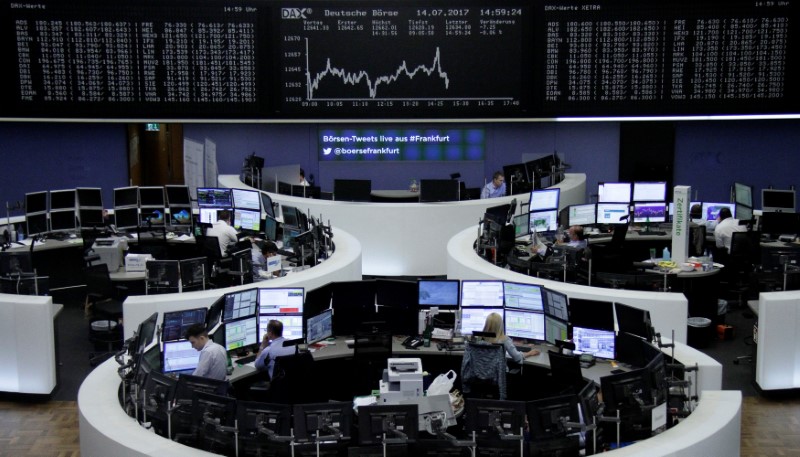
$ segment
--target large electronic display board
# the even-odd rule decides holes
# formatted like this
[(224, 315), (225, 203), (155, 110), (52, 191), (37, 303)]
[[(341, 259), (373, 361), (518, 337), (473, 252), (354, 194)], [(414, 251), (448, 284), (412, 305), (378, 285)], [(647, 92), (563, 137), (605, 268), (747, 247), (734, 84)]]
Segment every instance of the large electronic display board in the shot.
[(791, 83), (798, 77), (796, 0), (766, 1), (744, 0), (531, 0), (289, 0), (122, 0), (108, 3), (98, 0), (0, 0), (0, 58), (8, 64), (11, 82), (0, 97), (0, 119), (32, 118), (150, 120), (162, 118), (194, 120), (315, 120), (470, 119), (491, 120), (637, 116), (798, 115), (798, 89)]

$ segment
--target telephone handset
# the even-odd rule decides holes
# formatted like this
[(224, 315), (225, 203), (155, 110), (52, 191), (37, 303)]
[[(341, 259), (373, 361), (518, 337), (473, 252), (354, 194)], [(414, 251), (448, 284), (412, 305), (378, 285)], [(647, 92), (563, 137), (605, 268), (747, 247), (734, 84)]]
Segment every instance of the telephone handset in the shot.
[(423, 341), (422, 337), (416, 336), (410, 336), (404, 340), (402, 344), (406, 347), (409, 348), (415, 348), (419, 347), (423, 345)]

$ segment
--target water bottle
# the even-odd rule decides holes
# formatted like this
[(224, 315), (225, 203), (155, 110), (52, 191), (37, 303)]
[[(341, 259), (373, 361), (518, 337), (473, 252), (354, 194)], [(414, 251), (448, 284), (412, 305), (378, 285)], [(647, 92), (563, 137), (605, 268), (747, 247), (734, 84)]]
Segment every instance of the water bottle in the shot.
[(669, 261), (671, 258), (670, 252), (667, 246), (663, 249), (662, 256), (662, 260), (665, 261)]

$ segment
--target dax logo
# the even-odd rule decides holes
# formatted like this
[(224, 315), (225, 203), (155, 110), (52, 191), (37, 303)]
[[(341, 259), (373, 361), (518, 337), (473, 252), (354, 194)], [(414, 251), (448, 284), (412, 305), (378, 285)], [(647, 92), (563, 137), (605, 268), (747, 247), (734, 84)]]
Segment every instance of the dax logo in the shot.
[(306, 14), (311, 14), (312, 10), (311, 8), (282, 8), (281, 13), (281, 19), (307, 19)]
[(327, 156), (328, 155), (332, 152), (332, 148), (328, 147), (330, 148), (323, 148), (323, 154)]

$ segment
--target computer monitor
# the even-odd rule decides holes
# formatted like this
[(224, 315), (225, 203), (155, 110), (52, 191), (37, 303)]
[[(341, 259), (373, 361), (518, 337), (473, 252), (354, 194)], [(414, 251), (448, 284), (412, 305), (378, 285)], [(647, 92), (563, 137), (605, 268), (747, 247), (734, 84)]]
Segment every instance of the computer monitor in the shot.
[(505, 334), (510, 337), (523, 339), (533, 341), (545, 341), (545, 326), (544, 315), (542, 311), (535, 311), (512, 309), (506, 309), (504, 318), (505, 330)]
[(572, 226), (579, 226), (597, 224), (597, 208), (596, 204), (583, 204), (581, 205), (570, 205), (568, 211), (568, 218), (567, 225)]
[(296, 207), (283, 205), (282, 210), (283, 222), (284, 226), (299, 227), (299, 221), (298, 212)]
[(197, 199), (198, 207), (203, 208), (233, 208), (233, 203), (232, 190), (227, 188), (197, 188)]
[(225, 296), (225, 301), (222, 320), (225, 322), (232, 320), (256, 316), (259, 290), (255, 288), (246, 290), (228, 293)]
[(737, 204), (735, 213), (738, 220), (743, 221), (748, 221), (753, 219), (753, 209), (749, 207), (742, 205)]
[(295, 438), (300, 441), (314, 441), (318, 431), (321, 436), (333, 436), (338, 440), (349, 439), (353, 420), (353, 408), (352, 401), (334, 402), (299, 404), (294, 404), (294, 430)]
[(263, 341), (264, 335), (266, 334), (269, 321), (276, 320), (283, 324), (283, 330), (282, 335), (284, 339), (289, 340), (299, 339), (305, 337), (303, 323), (303, 318), (302, 314), (268, 314), (260, 313), (258, 317), (258, 325), (259, 329), (258, 334), (258, 341)]
[(652, 222), (657, 223), (662, 222), (666, 222), (667, 218), (666, 211), (666, 203), (662, 201), (663, 202), (634, 203), (633, 220), (634, 223), (643, 223)]
[(437, 307), (445, 309), (458, 309), (460, 301), (460, 280), (434, 280), (420, 279), (417, 281), (418, 293), (418, 305), (421, 307)]
[(127, 208), (115, 208), (114, 213), (115, 225), (118, 230), (134, 229), (139, 226), (139, 211), (138, 207), (129, 207)]
[(141, 388), (143, 394), (147, 397), (143, 401), (149, 404), (154, 404), (165, 412), (175, 397), (178, 380), (171, 376), (163, 374), (158, 371), (151, 369), (144, 380), (144, 384)]
[(78, 203), (79, 208), (103, 208), (102, 195), (102, 188), (76, 188)]
[(534, 190), (530, 192), (529, 201), (529, 212), (555, 209), (559, 209), (560, 188), (549, 188), (551, 189)]
[(205, 323), (208, 310), (207, 308), (195, 308), (185, 310), (168, 312), (164, 312), (162, 327), (162, 332), (161, 341), (175, 341), (185, 338), (185, 333), (192, 325)]
[(179, 207), (171, 206), (170, 209), (170, 221), (169, 225), (172, 227), (183, 227), (192, 225), (192, 211), (190, 207)]
[(616, 356), (615, 347), (615, 332), (612, 330), (605, 330), (594, 328), (583, 327), (572, 325), (572, 340), (575, 345), (574, 354), (590, 354), (598, 358), (609, 359), (613, 360)]
[(565, 425), (567, 422), (574, 423), (580, 423), (580, 415), (578, 405), (578, 396), (574, 395), (563, 395), (534, 400), (526, 403), (526, 411), (532, 440), (544, 440), (562, 437), (566, 435), (571, 430)]
[(543, 289), (544, 302), (544, 310), (545, 314), (552, 316), (565, 321), (569, 321), (569, 315), (568, 306), (569, 300), (565, 294), (549, 289)]
[[(175, 389), (174, 399), (176, 403), (181, 404), (190, 403), (199, 392), (208, 393), (222, 392), (230, 385), (228, 380), (221, 380), (205, 377), (186, 374), (182, 374), (178, 379)], [(201, 415), (194, 417), (203, 417)]]
[(249, 232), (260, 232), (261, 226), (261, 215), (260, 211), (255, 211), (240, 209), (234, 209), (234, 215), (233, 226), (238, 230)]
[(595, 328), (610, 331), (614, 331), (614, 303), (605, 301), (574, 298), (569, 299), (569, 322), (575, 326)]
[(140, 211), (140, 226), (145, 227), (162, 227), (166, 225), (166, 212), (165, 208), (146, 207), (142, 207)]
[(300, 287), (292, 287), (290, 288), (262, 288), (258, 289), (259, 297), (259, 313), (264, 314), (294, 314), (303, 312), (304, 298), (304, 288)]
[(36, 214), (40, 213), (47, 212), (48, 208), (48, 191), (41, 191), (40, 192), (26, 193), (25, 196), (25, 214)]
[(625, 372), (602, 377), (600, 378), (603, 401), (606, 407), (605, 411), (606, 415), (615, 415), (618, 410), (620, 412), (620, 416), (624, 417), (642, 410), (642, 405), (652, 405), (652, 396), (650, 390), (650, 379), (648, 370), (641, 368)]
[(502, 308), (504, 304), (503, 281), (497, 280), (463, 280), (461, 283), (461, 308), (477, 307), (498, 308)]
[(310, 317), (306, 320), (306, 340), (308, 344), (313, 344), (333, 336), (332, 318), (333, 310), (329, 308), (314, 316)]
[(532, 232), (550, 232), (558, 230), (558, 210), (552, 209), (553, 210), (534, 211), (529, 213), (529, 225)]
[(630, 366), (636, 368), (641, 368), (645, 366), (649, 360), (645, 356), (643, 346), (645, 339), (627, 332), (619, 331), (616, 336), (615, 341), (616, 361)]
[(26, 228), (26, 232), (28, 236), (43, 234), (48, 232), (48, 216), (46, 212), (45, 213), (25, 214)]
[(335, 179), (333, 192), (335, 200), (340, 201), (368, 202), (371, 201), (371, 180), (349, 179)]
[(474, 431), (478, 439), (490, 437), (500, 439), (502, 435), (521, 435), (523, 429), (526, 425), (525, 420), (525, 401), (516, 401), (474, 398), (467, 398), (465, 402), (465, 429), (470, 435)]
[(83, 228), (101, 227), (105, 225), (103, 210), (102, 208), (81, 208), (78, 212), (78, 217), (80, 225)]
[(206, 319), (206, 328), (210, 331), (219, 323), (223, 313), (225, 306), (227, 296), (223, 295), (217, 299), (209, 308)]
[(629, 204), (625, 203), (597, 203), (597, 224), (627, 224), (629, 216)]
[(166, 194), (168, 206), (191, 207), (191, 200), (188, 186), (184, 185), (165, 185), (164, 187)]
[(232, 189), (233, 203), (233, 207), (239, 209), (251, 210), (260, 212), (261, 208), (261, 199), (258, 191), (234, 188)]
[(511, 212), (511, 204), (504, 204), (486, 208), (484, 217), (496, 222), (502, 226), (506, 224), (509, 219), (509, 215)]
[(667, 186), (666, 182), (633, 182), (633, 202), (662, 202), (666, 200), (666, 192)]
[(615, 183), (599, 183), (598, 188), (598, 203), (624, 203), (629, 204), (631, 200), (631, 183), (627, 182), (617, 182)]
[(459, 181), (450, 179), (420, 179), (419, 202), (436, 202), (459, 201)]
[(528, 213), (525, 213), (514, 216), (512, 220), (514, 225), (515, 237), (516, 238), (524, 237), (530, 235), (530, 218)]
[(567, 322), (549, 315), (545, 315), (544, 319), (545, 331), (545, 341), (552, 345), (556, 345), (556, 340), (565, 341), (569, 339), (569, 328)]
[(282, 231), (281, 236), (284, 250), (292, 249), (295, 244), (295, 239), (302, 234), (301, 229), (286, 225), (282, 225)]
[(70, 210), (50, 211), (50, 232), (69, 232), (77, 230), (78, 227), (77, 222), (76, 211), (74, 209)]
[(702, 202), (702, 213), (705, 221), (712, 221), (716, 220), (720, 210), (724, 207), (729, 208), (733, 217), (736, 216), (734, 203), (724, 203)]
[(218, 212), (221, 208), (210, 208), (200, 207), (198, 213), (198, 218), (201, 223), (212, 224), (216, 222), (218, 218), (217, 216)]
[(504, 282), (503, 286), (504, 298), (504, 303), (506, 308), (511, 308), (544, 312), (544, 301), (542, 291), (542, 287), (538, 285), (512, 282)]
[(642, 343), (652, 348), (654, 355), (644, 367), (649, 373), (650, 377), (650, 388), (656, 405), (663, 403), (667, 400), (669, 392), (669, 385), (667, 379), (666, 357), (662, 352), (646, 343)]
[(133, 206), (138, 207), (139, 203), (138, 200), (139, 196), (137, 187), (123, 187), (114, 189), (114, 208), (125, 208)]
[(163, 373), (168, 373), (192, 370), (196, 368), (199, 362), (200, 352), (194, 349), (190, 341), (187, 340), (163, 341), (162, 362), (162, 369)]
[(129, 348), (129, 354), (137, 356), (137, 357), (143, 353), (145, 348), (151, 344), (155, 338), (155, 333), (157, 326), (157, 321), (159, 313), (155, 312), (140, 323), (136, 330), (134, 343)]
[(267, 214), (264, 219), (263, 230), (264, 235), (268, 240), (275, 241), (277, 240), (277, 230), (278, 224), (276, 220), (271, 216)]
[(259, 436), (265, 428), (277, 436), (290, 436), (292, 425), (292, 405), (239, 400), (237, 403), (237, 417), (239, 433), (248, 438), (255, 436)]
[(151, 207), (162, 208), (166, 206), (164, 187), (162, 186), (143, 186), (139, 188), (139, 197), (140, 207)]
[(69, 189), (67, 190), (55, 190), (49, 192), (50, 206), (51, 211), (74, 209), (76, 208), (76, 193), (75, 189)]
[(652, 341), (653, 337), (653, 333), (652, 324), (649, 311), (642, 309), (615, 302), (614, 307), (616, 318), (618, 332), (623, 333), (629, 333), (640, 337), (648, 341)]
[(752, 186), (737, 182), (735, 182), (733, 186), (734, 194), (734, 199), (735, 203), (742, 205), (747, 206), (751, 208), (754, 206), (752, 197), (753, 191)]
[(496, 313), (503, 317), (504, 309), (501, 307), (475, 307), (471, 308), (462, 308), (461, 314), (460, 329), (460, 333), (463, 335), (471, 335), (474, 331), (482, 332), (485, 326), (486, 319), (491, 313)]
[(225, 344), (226, 350), (230, 351), (242, 349), (260, 343), (258, 328), (258, 319), (255, 315), (241, 319), (229, 321), (225, 321)]
[(275, 217), (274, 206), (271, 197), (265, 192), (261, 192), (260, 195), (263, 209), (267, 215), (273, 218)]
[(800, 233), (800, 214), (796, 213), (780, 212), (765, 212), (759, 217), (761, 233), (772, 235), (790, 234), (796, 234)]
[(418, 437), (419, 421), (418, 404), (397, 404), (395, 405), (375, 405), (359, 406), (358, 414), (359, 444), (363, 446), (374, 445), (381, 445), (386, 439), (390, 443), (399, 444), (414, 443)]
[(12, 251), (9, 250), (5, 251), (0, 251), (0, 276), (18, 276), (24, 273), (33, 273), (34, 269), (32, 259), (32, 254), (30, 250), (24, 250)]
[(762, 189), (761, 193), (762, 211), (767, 212), (795, 212), (796, 202), (795, 190)]

